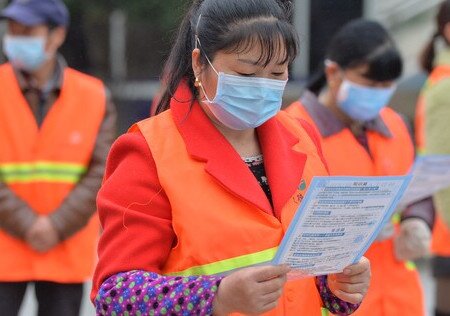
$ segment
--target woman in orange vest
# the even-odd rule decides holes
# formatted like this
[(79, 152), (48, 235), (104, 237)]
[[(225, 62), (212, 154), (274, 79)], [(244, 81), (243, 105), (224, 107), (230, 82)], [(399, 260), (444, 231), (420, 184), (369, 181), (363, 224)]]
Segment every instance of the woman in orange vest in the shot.
[[(300, 100), (289, 107), (286, 112), (296, 117), (304, 119), (313, 124), (321, 136), (323, 152), (331, 175), (372, 176), (404, 175), (408, 172), (414, 160), (414, 147), (409, 131), (402, 117), (386, 106), (395, 89), (395, 80), (400, 76), (402, 69), (402, 60), (392, 40), (384, 28), (378, 23), (365, 20), (355, 20), (344, 26), (333, 38), (328, 49), (323, 74), (316, 77)], [(387, 225), (366, 254), (371, 262), (372, 270), (372, 281), (367, 296), (355, 315), (385, 316), (398, 315), (424, 315), (424, 300), (418, 274), (411, 265), (405, 262), (422, 256), (428, 252), (430, 237), (430, 229), (433, 222), (433, 211), (432, 204), (429, 199), (408, 207), (402, 214), (400, 225)]]
[[(430, 74), (419, 98), (416, 115), (416, 141), (419, 154), (450, 154), (450, 134), (448, 130), (448, 122), (450, 118), (449, 93), (450, 83), (450, 1), (443, 2), (439, 10), (436, 21), (437, 31), (423, 52), (421, 63), (424, 70)], [(437, 283), (435, 315), (440, 316), (450, 316), (450, 302), (449, 298), (450, 286), (450, 188), (434, 195), (434, 201), (438, 214), (433, 234), (432, 244), (433, 260), (433, 273)], [(436, 53), (435, 47), (438, 41), (442, 41), (444, 49)]]
[(323, 304), (338, 315), (350, 314), (356, 309), (368, 287), (370, 269), (366, 258), (336, 275), (287, 281), (288, 266), (268, 266), (313, 176), (327, 174), (316, 133), (306, 123), (301, 125), (285, 113), (280, 112), (281, 100), (288, 76), (288, 65), (297, 53), (297, 37), (283, 7), (275, 0), (196, 0), (183, 20), (164, 72), (165, 89), (154, 117), (139, 123), (117, 141), (110, 154), (104, 184), (98, 196), (98, 211), (104, 229), (99, 245), (99, 261), (94, 278), (92, 296), (98, 314), (117, 315), (240, 315), (244, 314), (289, 315), (321, 315)]

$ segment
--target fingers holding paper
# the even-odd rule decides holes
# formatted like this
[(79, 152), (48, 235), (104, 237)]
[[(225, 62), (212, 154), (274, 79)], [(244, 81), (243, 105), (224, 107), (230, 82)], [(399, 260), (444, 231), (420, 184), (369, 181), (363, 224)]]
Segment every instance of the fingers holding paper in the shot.
[(359, 262), (344, 269), (342, 273), (328, 275), (328, 286), (335, 296), (342, 300), (353, 304), (357, 304), (361, 303), (367, 292), (370, 284), (371, 274), (370, 263), (368, 259), (363, 256)]

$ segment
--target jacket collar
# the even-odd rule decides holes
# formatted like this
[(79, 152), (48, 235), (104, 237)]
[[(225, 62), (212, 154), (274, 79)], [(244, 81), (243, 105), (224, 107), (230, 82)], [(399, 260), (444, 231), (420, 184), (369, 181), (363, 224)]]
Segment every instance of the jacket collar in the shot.
[[(60, 92), (63, 84), (64, 75), (64, 71), (68, 66), (65, 60), (62, 56), (58, 54), (56, 58), (55, 70), (53, 74), (42, 91), (45, 95), (52, 92), (56, 92), (58, 96)], [(27, 73), (18, 69), (14, 68), (14, 72), (22, 92), (26, 92), (32, 90), (40, 91), (41, 89), (37, 87), (37, 85), (33, 78)]]
[(300, 183), (306, 159), (306, 155), (292, 149), (300, 140), (295, 137), (274, 117), (257, 129), (258, 135), (264, 158), (266, 173), (271, 190), (273, 202), (273, 208), (255, 177), (239, 155), (228, 141), (215, 127), (204, 112), (197, 101), (192, 101), (192, 95), (187, 85), (183, 83), (177, 90), (171, 101), (170, 106), (175, 123), (184, 141), (188, 152), (192, 158), (206, 163), (205, 170), (226, 189), (233, 194), (247, 201), (267, 213), (276, 215), (280, 219), (281, 210), (288, 200), (294, 193)]

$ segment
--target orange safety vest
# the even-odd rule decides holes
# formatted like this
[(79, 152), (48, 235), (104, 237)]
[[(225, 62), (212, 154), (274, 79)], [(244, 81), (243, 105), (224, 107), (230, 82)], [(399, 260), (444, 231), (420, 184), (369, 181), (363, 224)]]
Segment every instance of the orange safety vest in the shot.
[[(386, 138), (375, 132), (368, 131), (367, 134), (371, 157), (363, 146), (356, 140), (351, 131), (347, 128), (336, 134), (322, 139), (322, 148), (331, 175), (366, 176), (390, 176), (407, 174), (414, 160), (414, 150), (408, 130), (403, 121), (393, 110), (386, 108), (381, 112), (381, 116), (391, 133), (393, 138)], [(374, 242), (365, 255), (371, 262), (372, 277), (370, 287), (367, 294), (360, 307), (353, 315), (387, 316), (398, 315), (423, 315), (425, 310), (423, 294), (419, 276), (412, 263), (406, 264), (395, 259), (394, 251), (393, 238), (380, 242)], [(302, 118), (315, 125), (314, 121), (300, 102), (296, 102), (287, 109), (290, 114), (298, 118)]]
[[(88, 168), (98, 131), (104, 116), (106, 102), (105, 89), (100, 81), (70, 69), (64, 70), (64, 80), (60, 95), (48, 113), (40, 129), (28, 104), (22, 93), (10, 63), (0, 66), (0, 81), (2, 89), (0, 96), (0, 181), (6, 184), (17, 196), (23, 200), (38, 214), (48, 214), (56, 210), (71, 192)], [(96, 242), (99, 231), (98, 220), (93, 216), (88, 225), (72, 237), (58, 245), (47, 253), (39, 253), (31, 249), (26, 243), (7, 234), (0, 230), (0, 281), (5, 282), (30, 281), (43, 280), (64, 283), (82, 283), (90, 277), (94, 267)]]
[[(157, 116), (137, 124), (137, 128), (142, 132), (152, 153), (158, 172), (158, 176), (162, 187), (169, 198), (172, 210), (172, 225), (177, 237), (178, 243), (171, 251), (162, 271), (167, 275), (211, 275), (229, 272), (236, 269), (269, 261), (273, 258), (286, 231), (313, 176), (320, 175), (327, 175), (327, 171), (318, 153), (318, 149), (306, 131), (285, 113), (280, 113), (278, 120), (300, 140), (294, 150), (307, 154), (307, 159), (303, 174), (303, 179), (294, 195), (282, 209), (281, 221), (228, 191), (209, 176), (203, 163), (193, 159), (186, 150), (186, 145), (171, 115), (171, 109)], [(264, 315), (321, 315), (321, 299), (312, 278), (293, 281), (288, 281), (278, 307)], [(160, 137), (163, 130), (165, 137)], [(185, 185), (188, 178), (190, 185)]]
[[(435, 255), (446, 257), (450, 257), (450, 229), (444, 222), (439, 214), (436, 218), (435, 225), (433, 230), (432, 251)], [(418, 153), (421, 154), (426, 152), (425, 134), (425, 122), (426, 104), (424, 95), (422, 93), (419, 97), (416, 112), (415, 122), (416, 144), (418, 149)], [(426, 89), (431, 87), (436, 84), (441, 80), (450, 78), (450, 66), (442, 65), (434, 68), (426, 83)]]

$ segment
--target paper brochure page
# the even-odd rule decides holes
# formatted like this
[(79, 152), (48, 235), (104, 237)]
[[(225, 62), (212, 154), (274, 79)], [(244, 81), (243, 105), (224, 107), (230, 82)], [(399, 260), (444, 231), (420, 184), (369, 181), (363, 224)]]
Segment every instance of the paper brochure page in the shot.
[(417, 158), (410, 174), (412, 178), (410, 183), (400, 203), (400, 208), (403, 208), (413, 203), (433, 195), (437, 192), (450, 186), (450, 156), (446, 155), (430, 155), (428, 156), (421, 156)]
[(357, 262), (375, 239), (383, 226), (389, 220), (408, 184), (410, 177), (405, 176), (401, 177), (318, 177), (314, 178), (306, 195), (291, 223), (273, 261), (274, 264), (289, 264), (294, 270), (294, 274), (299, 277), (321, 275), (342, 272), (345, 267)]

